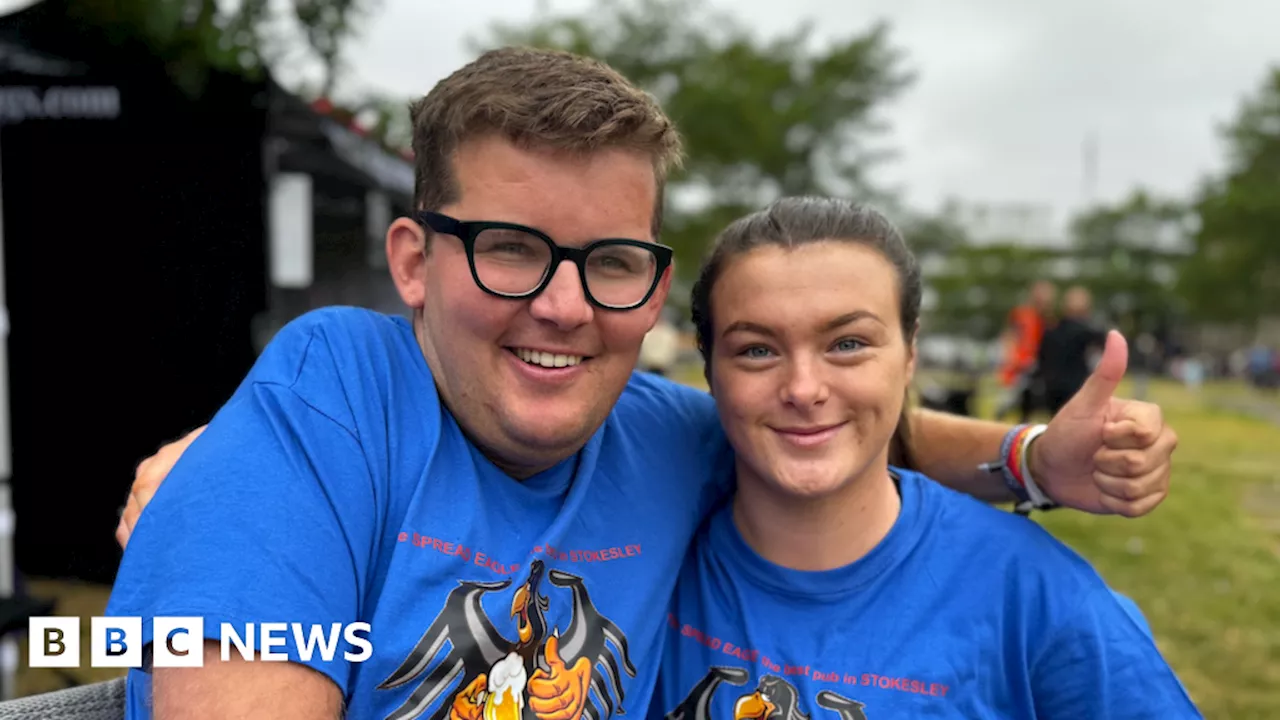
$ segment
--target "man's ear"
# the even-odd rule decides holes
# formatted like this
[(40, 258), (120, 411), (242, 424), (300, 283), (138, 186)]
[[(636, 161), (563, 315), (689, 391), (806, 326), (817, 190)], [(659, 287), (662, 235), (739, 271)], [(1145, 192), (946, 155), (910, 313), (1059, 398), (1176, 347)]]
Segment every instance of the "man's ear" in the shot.
[(386, 234), (386, 252), (390, 274), (400, 296), (405, 304), (415, 310), (421, 310), (425, 302), (425, 291), (426, 235), (421, 226), (407, 218), (397, 218), (390, 226)]
[(643, 307), (643, 311), (651, 314), (646, 329), (651, 330), (657, 325), (668, 298), (672, 279), (672, 269), (670, 265), (665, 271), (649, 301)]

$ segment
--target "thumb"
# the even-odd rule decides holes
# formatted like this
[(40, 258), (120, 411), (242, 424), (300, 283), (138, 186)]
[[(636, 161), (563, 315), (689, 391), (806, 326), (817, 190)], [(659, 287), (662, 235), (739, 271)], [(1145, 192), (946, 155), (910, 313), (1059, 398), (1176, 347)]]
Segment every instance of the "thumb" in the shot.
[(558, 647), (558, 635), (553, 635), (547, 639), (544, 647), (545, 655), (548, 665), (553, 671), (564, 667), (564, 663), (559, 654)]
[(1107, 333), (1106, 341), (1102, 356), (1092, 374), (1063, 410), (1073, 416), (1092, 415), (1107, 407), (1127, 369), (1128, 354), (1127, 343), (1123, 335), (1114, 329)]

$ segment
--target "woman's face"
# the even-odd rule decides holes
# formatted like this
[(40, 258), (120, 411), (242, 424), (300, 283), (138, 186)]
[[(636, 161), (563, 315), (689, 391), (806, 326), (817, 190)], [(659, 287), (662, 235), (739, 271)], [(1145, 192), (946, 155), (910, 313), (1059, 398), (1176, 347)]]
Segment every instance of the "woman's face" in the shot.
[(722, 423), (739, 457), (739, 482), (763, 482), (790, 497), (813, 499), (829, 496), (870, 472), (883, 472), (887, 465), (887, 453), (914, 370), (915, 353), (902, 334), (897, 271), (879, 251), (855, 242), (826, 241), (806, 244), (794, 249), (767, 246), (730, 259), (711, 294), (713, 346), (711, 384)]

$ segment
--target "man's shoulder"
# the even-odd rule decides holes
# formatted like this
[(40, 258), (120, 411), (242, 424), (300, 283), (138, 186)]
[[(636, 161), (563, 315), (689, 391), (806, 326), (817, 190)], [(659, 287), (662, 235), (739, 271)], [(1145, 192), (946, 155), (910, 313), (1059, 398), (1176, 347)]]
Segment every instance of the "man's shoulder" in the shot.
[(321, 336), (335, 344), (361, 343), (374, 338), (393, 340), (412, 335), (412, 329), (407, 319), (365, 308), (349, 306), (327, 306), (305, 312), (287, 323), (272, 339), (267, 348), (282, 343), (293, 345), (306, 342)]
[(414, 339), (411, 326), (406, 319), (362, 308), (335, 306), (312, 310), (297, 317), (282, 327), (265, 347), (241, 389), (258, 384), (276, 385), (288, 388), (315, 409), (351, 430), (363, 406), (372, 404), (383, 408), (390, 402), (391, 385), (397, 380), (423, 381), (422, 397), (433, 393), (429, 372)]
[(644, 481), (657, 492), (670, 493), (669, 497), (687, 497), (691, 492), (696, 498), (691, 506), (695, 526), (710, 508), (719, 503), (732, 487), (732, 452), (720, 424), (714, 401), (708, 393), (651, 373), (635, 372), (632, 376), (610, 415), (605, 430), (608, 463), (644, 476)]
[(414, 345), (412, 329), (407, 319), (363, 308), (343, 306), (333, 306), (308, 311), (285, 324), (271, 339), (262, 352), (255, 368), (260, 380), (289, 384), (295, 376), (317, 360), (326, 357), (348, 362), (372, 359), (377, 356), (392, 357), (403, 355), (405, 349)]
[(655, 422), (678, 432), (703, 432), (719, 427), (714, 400), (707, 392), (685, 385), (655, 374), (637, 371), (633, 373), (614, 410), (614, 419), (623, 423), (644, 422)]

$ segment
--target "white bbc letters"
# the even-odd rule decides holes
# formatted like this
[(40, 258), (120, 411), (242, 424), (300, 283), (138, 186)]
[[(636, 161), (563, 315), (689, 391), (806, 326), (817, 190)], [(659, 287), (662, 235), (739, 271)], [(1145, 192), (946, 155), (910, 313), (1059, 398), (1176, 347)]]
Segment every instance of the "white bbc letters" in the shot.
[(79, 641), (80, 629), (80, 617), (30, 617), (28, 632), (29, 638), (29, 668), (72, 668), (79, 667), (81, 662)]
[(203, 617), (155, 617), (153, 628), (153, 667), (202, 667), (204, 655), (203, 648), (204, 635), (203, 630)]
[[(371, 629), (367, 623), (359, 622), (344, 626), (338, 623), (314, 624), (273, 622), (260, 624), (246, 623), (242, 630), (229, 623), (220, 623), (219, 635), (207, 639), (220, 641), (222, 662), (231, 660), (233, 646), (242, 659), (248, 661), (287, 661), (296, 656), (309, 662), (316, 653), (323, 662), (336, 662), (341, 638), (350, 648), (340, 656), (347, 662), (365, 662), (372, 657)], [(143, 660), (143, 622), (141, 617), (93, 617), (89, 626), (90, 667), (141, 668)], [(76, 668), (82, 666), (81, 618), (48, 616), (29, 618), (29, 668)], [(153, 667), (203, 667), (205, 630), (202, 617), (155, 617), (152, 622), (151, 645)]]
[(112, 667), (135, 668), (141, 666), (142, 656), (142, 621), (140, 617), (92, 617), (91, 622), (91, 667)]

